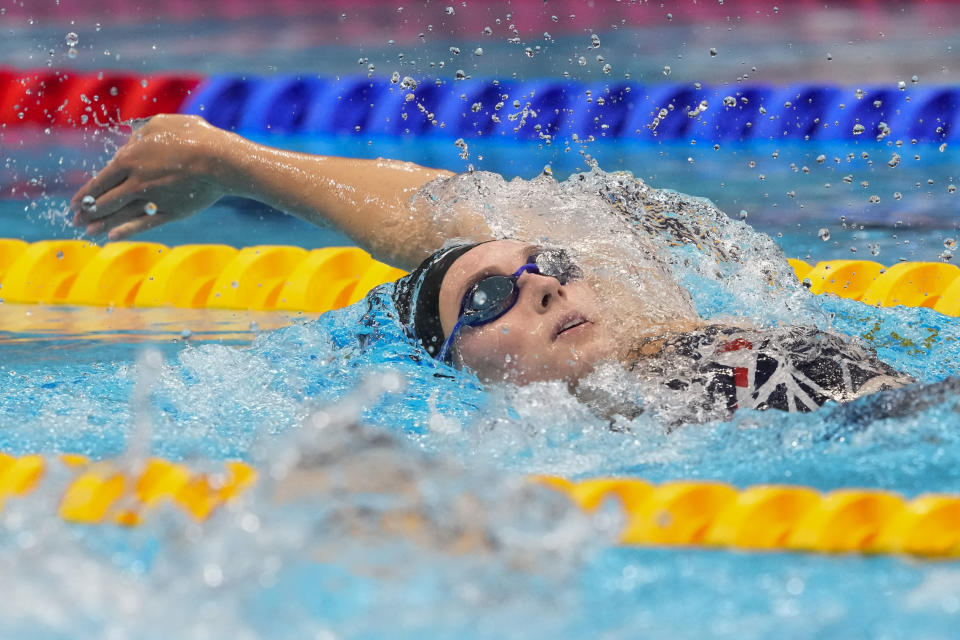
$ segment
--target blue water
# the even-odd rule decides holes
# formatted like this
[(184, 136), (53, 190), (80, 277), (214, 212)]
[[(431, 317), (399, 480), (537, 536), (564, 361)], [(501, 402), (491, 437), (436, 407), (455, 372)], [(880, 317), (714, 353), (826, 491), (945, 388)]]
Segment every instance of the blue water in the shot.
[[(321, 317), (252, 318), (228, 312), (150, 320), (134, 337), (105, 310), (66, 309), (57, 322), (80, 328), (102, 313), (104, 330), (58, 336), (57, 331), (6, 332), (0, 341), (0, 450), (15, 452), (75, 452), (112, 459), (145, 434), (152, 453), (203, 467), (221, 459), (242, 458), (276, 474), (242, 502), (196, 531), (174, 513), (162, 513), (136, 531), (68, 526), (50, 519), (57, 474), (48, 493), (8, 504), (0, 558), (12, 576), (38, 590), (50, 589), (61, 563), (83, 563), (92, 577), (62, 579), (53, 596), (31, 596), (85, 623), (66, 632), (54, 615), (25, 616), (55, 637), (97, 637), (114, 624), (151, 638), (150, 621), (175, 608), (199, 603), (209, 617), (178, 621), (173, 627), (181, 636), (199, 635), (208, 623), (253, 638), (326, 629), (340, 637), (571, 637), (575, 635), (712, 637), (829, 636), (851, 629), (873, 637), (899, 637), (920, 627), (926, 637), (949, 637), (960, 597), (960, 572), (954, 562), (690, 550), (622, 549), (612, 544), (617, 520), (613, 510), (589, 521), (547, 491), (522, 487), (525, 473), (549, 473), (573, 477), (624, 474), (650, 479), (709, 478), (744, 485), (772, 482), (810, 485), (823, 490), (852, 486), (877, 487), (914, 495), (928, 491), (960, 493), (960, 421), (955, 390), (939, 401), (890, 418), (872, 397), (806, 414), (740, 411), (729, 422), (687, 427), (671, 433), (644, 415), (616, 433), (558, 384), (484, 388), (471, 376), (417, 357), (391, 316), (388, 286), (368, 300)], [(926, 309), (877, 309), (849, 301), (808, 295), (794, 282), (783, 292), (758, 287), (763, 300), (731, 284), (758, 265), (730, 265), (726, 280), (704, 279), (695, 269), (678, 272), (703, 316), (791, 314), (851, 334), (864, 335), (886, 361), (918, 378), (918, 385), (892, 394), (901, 398), (935, 392), (930, 385), (960, 372), (960, 322)], [(75, 603), (89, 579), (103, 598), (126, 598), (140, 622), (119, 622), (116, 612)], [(753, 249), (754, 261), (784, 266), (770, 243), (741, 224), (727, 230)], [(4, 305), (3, 314), (33, 314), (41, 322), (53, 311), (38, 306)], [(318, 414), (323, 424), (362, 422), (373, 432), (313, 429)], [(151, 344), (167, 362), (159, 369), (133, 360)], [(472, 526), (484, 531), (485, 544), (455, 551)], [(212, 217), (259, 220), (259, 213), (221, 207)], [(389, 525), (398, 511), (422, 523), (412, 529)], [(385, 371), (400, 375), (404, 389), (377, 379)], [(306, 486), (294, 499), (277, 498), (291, 485)], [(133, 400), (144, 383), (150, 388), (146, 404)], [(199, 330), (187, 340), (176, 335), (180, 326)], [(25, 615), (9, 615), (10, 629), (29, 635), (14, 623)], [(359, 491), (353, 477), (376, 485)], [(464, 494), (477, 503), (463, 511)], [(690, 247), (672, 251), (690, 258)]]
[[(625, 473), (649, 479), (708, 478), (744, 485), (760, 482), (887, 488), (910, 496), (929, 491), (960, 493), (960, 413), (952, 397), (892, 418), (867, 399), (805, 415), (740, 411), (730, 422), (674, 430), (639, 419), (627, 434), (612, 431), (558, 385), (484, 389), (470, 376), (413, 360), (383, 311), (361, 304), (323, 317), (207, 311), (169, 315), (135, 311), (0, 304), (0, 450), (17, 453), (71, 451), (112, 459), (145, 439), (151, 452), (213, 470), (223, 458), (244, 458), (265, 473), (257, 490), (201, 526), (165, 508), (138, 529), (65, 525), (52, 515), (69, 472), (53, 467), (31, 497), (7, 500), (0, 515), (1, 636), (13, 638), (574, 638), (955, 637), (960, 601), (960, 564), (900, 558), (615, 547), (616, 509), (588, 520), (551, 493), (523, 482), (527, 472), (575, 477)], [(548, 164), (561, 179), (595, 159), (606, 169), (628, 169), (653, 185), (705, 197), (773, 238), (788, 256), (809, 259), (939, 260), (947, 238), (957, 238), (957, 148), (904, 143), (898, 168), (886, 166), (894, 147), (877, 143), (625, 146), (600, 142), (546, 147), (473, 141), (468, 161), (448, 142), (360, 138), (334, 139), (264, 138), (269, 144), (319, 153), (396, 157), (462, 172), (468, 165), (530, 179)], [(21, 67), (123, 68), (149, 71), (357, 73), (363, 55), (383, 73), (431, 71), (449, 77), (460, 64), (447, 47), (486, 48), (467, 70), (479, 77), (559, 77), (564, 71), (583, 81), (602, 78), (585, 31), (560, 34), (532, 59), (505, 38), (508, 9), (484, 13), (477, 23), (499, 25), (496, 37), (444, 33), (442, 20), (407, 8), (396, 20), (431, 21), (439, 28), (406, 27), (401, 38), (394, 20), (378, 13), (347, 38), (340, 18), (178, 22), (160, 18), (114, 25), (108, 12), (75, 16), (66, 0), (62, 11), (34, 21), (0, 13), (0, 60)], [(602, 25), (600, 51), (619, 74), (652, 84), (671, 66), (670, 82), (799, 81), (888, 84), (918, 75), (923, 83), (957, 83), (956, 66), (948, 64), (959, 23), (947, 4), (878, 6), (868, 19), (847, 7), (796, 11), (783, 2), (780, 14), (752, 24), (737, 17), (703, 24)], [(5, 131), (1, 177), (0, 236), (31, 240), (78, 236), (65, 222), (64, 203), (81, 177), (104, 162), (112, 148), (106, 141)], [(921, 381), (895, 396), (934, 394), (937, 382), (960, 372), (959, 322), (925, 309), (877, 309), (833, 298), (806, 299), (797, 315), (868, 340), (884, 359)], [(247, 202), (226, 201), (197, 217), (141, 237), (165, 243), (290, 244), (312, 247), (346, 243), (343, 237)], [(700, 311), (747, 313), (749, 300), (713, 282), (688, 278)], [(530, 43), (552, 27), (547, 4), (541, 23), (518, 25)], [(69, 59), (62, 43), (68, 29), (80, 33), (79, 56)], [(404, 390), (376, 376), (386, 368), (405, 377)], [(148, 348), (161, 354), (162, 368), (136, 362)], [(353, 420), (371, 425), (373, 432), (349, 430)], [(585, 68), (572, 61), (589, 53)]]

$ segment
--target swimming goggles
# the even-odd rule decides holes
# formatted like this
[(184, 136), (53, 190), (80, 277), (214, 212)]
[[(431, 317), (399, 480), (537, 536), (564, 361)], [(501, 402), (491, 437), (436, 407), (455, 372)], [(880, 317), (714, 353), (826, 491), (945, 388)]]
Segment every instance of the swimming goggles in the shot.
[(530, 257), (526, 263), (510, 276), (500, 275), (487, 276), (472, 286), (463, 297), (457, 321), (443, 345), (437, 357), (440, 361), (447, 361), (455, 338), (461, 328), (466, 326), (477, 327), (493, 322), (511, 310), (519, 298), (518, 279), (527, 272), (555, 278), (564, 286), (571, 279), (580, 278), (582, 273), (564, 250), (542, 250)]

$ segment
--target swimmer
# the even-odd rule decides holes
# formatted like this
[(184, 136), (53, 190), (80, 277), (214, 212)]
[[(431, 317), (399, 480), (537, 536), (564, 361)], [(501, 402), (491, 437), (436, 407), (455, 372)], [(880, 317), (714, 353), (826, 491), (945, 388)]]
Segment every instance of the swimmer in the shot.
[[(912, 380), (879, 360), (869, 348), (838, 334), (801, 328), (767, 330), (706, 324), (696, 314), (689, 293), (678, 284), (642, 232), (649, 220), (633, 220), (621, 228), (587, 229), (603, 250), (579, 253), (541, 240), (551, 228), (550, 212), (511, 214), (514, 232), (504, 237), (498, 221), (484, 216), (466, 195), (476, 185), (453, 173), (392, 160), (369, 160), (310, 155), (269, 148), (215, 127), (196, 116), (159, 115), (140, 126), (106, 166), (73, 196), (74, 224), (114, 241), (199, 212), (226, 195), (252, 198), (310, 222), (336, 227), (378, 260), (411, 271), (396, 283), (394, 297), (398, 317), (408, 336), (432, 357), (474, 372), (482, 381), (520, 384), (559, 379), (600, 411), (633, 414), (648, 410), (665, 414), (672, 423), (722, 418), (737, 408), (812, 411), (829, 400), (844, 402), (875, 391), (903, 386)], [(612, 363), (632, 373), (642, 387), (659, 389), (641, 402), (626, 402), (595, 384), (598, 372)], [(605, 246), (605, 239), (625, 233), (636, 235), (628, 249)], [(682, 239), (697, 232), (673, 224), (670, 231)], [(668, 408), (683, 405), (679, 413)]]

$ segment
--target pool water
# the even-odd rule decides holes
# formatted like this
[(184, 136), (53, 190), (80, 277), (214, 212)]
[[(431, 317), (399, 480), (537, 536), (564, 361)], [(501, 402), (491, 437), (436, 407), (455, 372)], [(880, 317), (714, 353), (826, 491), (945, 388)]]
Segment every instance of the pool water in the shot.
[[(679, 272), (702, 314), (803, 322), (865, 337), (883, 359), (919, 380), (909, 389), (801, 415), (741, 411), (728, 421), (673, 430), (642, 416), (616, 432), (557, 384), (485, 388), (469, 375), (412, 360), (385, 305), (363, 303), (326, 315), (194, 310), (140, 310), (0, 304), (0, 452), (85, 453), (135, 470), (145, 450), (214, 473), (225, 459), (245, 459), (262, 471), (258, 486), (202, 524), (163, 506), (138, 528), (67, 525), (53, 515), (71, 472), (53, 463), (36, 493), (6, 501), (0, 514), (0, 635), (6, 638), (574, 638), (955, 637), (960, 603), (960, 564), (914, 558), (620, 547), (615, 542), (622, 517), (613, 503), (588, 518), (551, 491), (524, 480), (531, 472), (567, 476), (630, 475), (658, 482), (681, 478), (808, 485), (823, 490), (853, 486), (888, 489), (912, 496), (928, 491), (960, 493), (960, 404), (948, 378), (960, 374), (960, 322), (926, 309), (877, 309), (849, 301), (807, 295), (795, 283), (773, 292), (711, 280), (694, 268)], [(916, 76), (923, 85), (958, 83), (954, 47), (959, 23), (949, 3), (756, 7), (722, 3), (697, 20), (697, 9), (622, 3), (587, 8), (554, 2), (530, 12), (493, 2), (393, 6), (284, 3), (267, 14), (225, 19), (212, 2), (204, 14), (65, 0), (45, 5), (9, 4), (0, 13), (0, 61), (21, 68), (184, 70), (199, 73), (357, 73), (375, 63), (376, 73), (433, 74), (450, 80), (459, 67), (480, 78), (607, 80), (597, 54), (637, 82), (789, 83), (804, 82), (887, 85)], [(560, 181), (595, 160), (606, 170), (629, 170), (653, 186), (704, 197), (773, 240), (736, 226), (735, 237), (757, 260), (733, 273), (744, 283), (765, 267), (789, 276), (782, 258), (940, 261), (957, 230), (958, 146), (868, 141), (626, 144), (602, 141), (548, 146), (471, 139), (467, 161), (450, 140), (357, 137), (272, 137), (258, 139), (288, 149), (366, 157), (395, 157), (461, 172), (472, 166), (530, 179), (549, 165)], [(67, 223), (66, 200), (123, 140), (116, 135), (0, 129), (0, 236), (35, 240), (80, 237)], [(349, 243), (344, 237), (248, 202), (227, 199), (203, 214), (141, 236), (161, 243), (292, 244), (311, 248)], [(81, 43), (71, 58), (63, 34), (75, 29)], [(523, 47), (508, 41), (512, 21), (524, 39)], [(896, 416), (885, 401), (915, 406)], [(602, 46), (594, 51), (587, 32), (600, 33)], [(532, 58), (522, 52), (527, 43), (543, 47)]]
[[(854, 626), (869, 635), (895, 637), (922, 628), (928, 637), (948, 637), (960, 597), (960, 573), (952, 562), (920, 562), (897, 558), (617, 548), (618, 514), (612, 507), (589, 519), (552, 492), (522, 480), (530, 472), (579, 477), (626, 474), (657, 482), (680, 478), (708, 478), (743, 485), (772, 482), (809, 485), (823, 490), (852, 486), (884, 488), (911, 496), (931, 490), (960, 493), (960, 420), (956, 389), (935, 386), (960, 370), (960, 322), (927, 309), (881, 309), (830, 297), (813, 297), (798, 285), (774, 243), (738, 221), (723, 225), (724, 240), (749, 251), (750, 262), (724, 265), (725, 278), (703, 276), (708, 258), (690, 247), (670, 248), (677, 271), (704, 317), (739, 315), (800, 321), (867, 337), (885, 360), (919, 379), (917, 385), (893, 393), (895, 398), (939, 397), (898, 416), (872, 397), (806, 414), (740, 411), (730, 421), (673, 430), (645, 415), (612, 429), (557, 383), (485, 388), (470, 375), (414, 358), (391, 314), (388, 285), (354, 306), (318, 317), (204, 311), (178, 312), (4, 305), (0, 373), (0, 449), (11, 452), (69, 452), (129, 460), (129, 442), (147, 442), (152, 453), (203, 467), (221, 459), (246, 459), (267, 473), (258, 488), (202, 526), (164, 509), (136, 530), (68, 525), (50, 518), (65, 472), (52, 472), (40, 494), (7, 503), (2, 522), (9, 534), (0, 549), (6, 576), (28, 586), (2, 610), (14, 637), (38, 625), (51, 637), (99, 637), (108, 631), (149, 638), (163, 619), (163, 633), (191, 637), (226, 628), (239, 637), (318, 634), (322, 637), (569, 637), (586, 634), (744, 637), (829, 635)], [(744, 287), (744, 278), (765, 270), (776, 286)], [(167, 612), (188, 607), (197, 614), (169, 622)], [(212, 219), (253, 215), (221, 207)], [(24, 603), (55, 603), (51, 612), (36, 613)]]

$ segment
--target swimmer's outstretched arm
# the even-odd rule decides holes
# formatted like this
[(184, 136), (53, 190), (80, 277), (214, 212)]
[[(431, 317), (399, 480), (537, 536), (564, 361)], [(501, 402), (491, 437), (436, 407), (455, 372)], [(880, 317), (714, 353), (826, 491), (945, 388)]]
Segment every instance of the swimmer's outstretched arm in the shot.
[[(411, 197), (424, 183), (452, 173), (400, 161), (354, 159), (298, 153), (266, 147), (215, 127), (197, 116), (157, 115), (131, 135), (130, 139), (104, 168), (71, 198), (75, 226), (85, 226), (88, 234), (108, 233), (109, 240), (118, 240), (177, 219), (193, 215), (227, 195), (249, 197), (316, 224), (332, 224), (378, 259), (408, 270), (414, 267), (428, 254), (442, 245), (444, 238), (482, 234), (483, 228), (463, 229), (464, 221), (439, 223), (427, 203), (411, 204)], [(145, 215), (144, 206), (154, 202), (158, 211), (153, 215)], [(89, 197), (95, 198), (95, 207), (90, 207)]]

